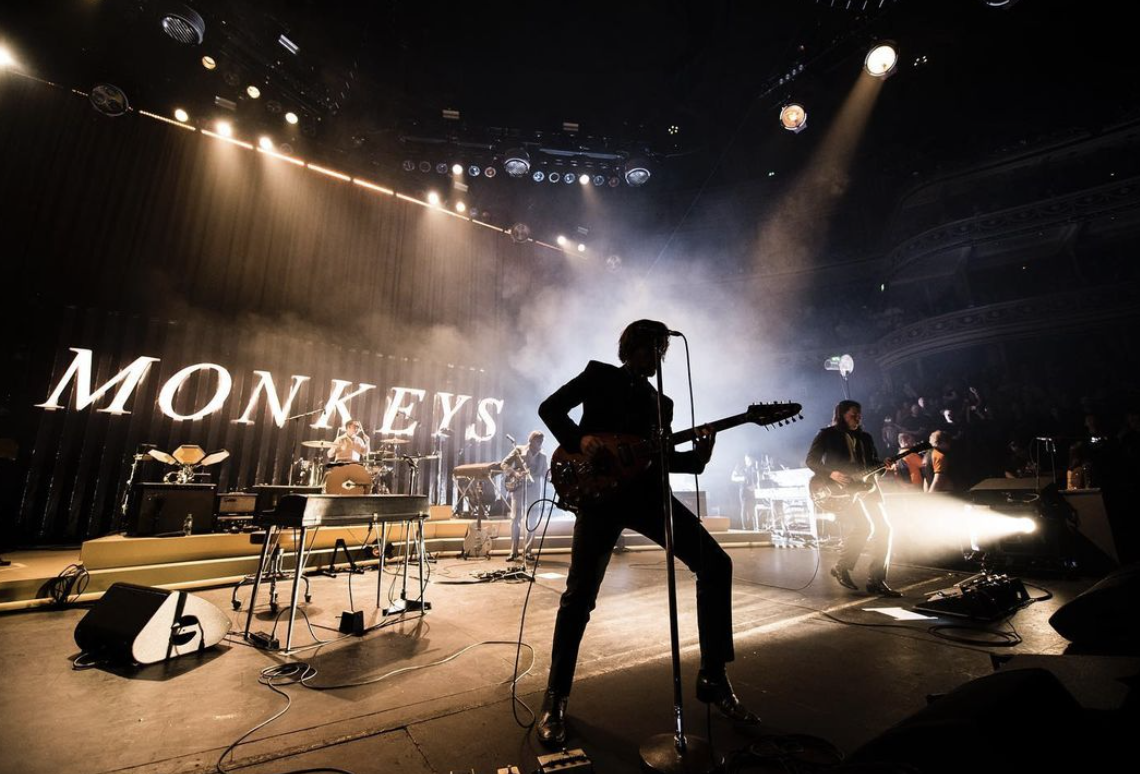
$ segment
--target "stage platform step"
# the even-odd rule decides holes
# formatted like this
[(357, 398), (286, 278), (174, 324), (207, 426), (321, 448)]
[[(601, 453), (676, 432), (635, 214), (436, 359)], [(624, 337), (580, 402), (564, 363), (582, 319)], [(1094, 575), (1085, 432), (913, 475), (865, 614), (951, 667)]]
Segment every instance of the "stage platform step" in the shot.
[[(226, 533), (157, 538), (110, 536), (84, 542), (79, 549), (21, 551), (5, 555), (12, 565), (0, 569), (0, 612), (52, 605), (50, 584), (72, 565), (81, 566), (87, 572), (86, 585), (78, 601), (97, 600), (113, 583), (124, 582), (174, 589), (204, 588), (235, 583), (255, 571), (261, 544), (251, 542), (250, 533), (230, 534)], [(344, 539), (361, 565), (375, 564), (372, 556), (358, 557), (359, 547), (369, 538), (367, 527), (349, 528), (324, 528), (317, 532), (307, 565), (311, 569), (327, 566), (337, 540)], [(424, 522), (426, 547), (431, 555), (460, 556), (468, 528), (476, 522), (469, 519), (435, 519)], [(704, 523), (720, 544), (738, 546), (772, 546), (770, 534), (729, 530), (729, 519), (709, 516)], [(569, 552), (575, 520), (568, 515), (550, 519), (543, 550), (546, 554)], [(510, 521), (505, 519), (484, 519), (483, 525), (493, 533), (492, 557), (506, 557), (510, 550)], [(636, 533), (626, 532), (625, 547), (636, 550), (660, 550), (653, 542)], [(400, 552), (404, 546), (403, 528), (395, 524), (388, 529), (388, 540)], [(282, 534), (285, 568), (292, 567), (293, 546), (291, 533)]]

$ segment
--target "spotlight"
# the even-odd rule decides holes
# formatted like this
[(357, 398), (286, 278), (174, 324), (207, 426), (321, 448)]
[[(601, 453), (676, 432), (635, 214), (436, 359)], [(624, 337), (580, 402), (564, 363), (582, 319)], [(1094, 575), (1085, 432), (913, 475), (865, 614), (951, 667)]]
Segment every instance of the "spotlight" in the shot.
[(508, 233), (513, 242), (520, 244), (526, 242), (530, 237), (531, 232), (529, 227), (526, 223), (518, 222), (512, 226)]
[(557, 235), (556, 241), (559, 246), (565, 247), (568, 243), (567, 238), (563, 235)]
[(621, 179), (616, 176), (610, 176), (607, 182), (610, 188), (614, 188), (618, 187), (621, 183)]
[(504, 157), (503, 166), (504, 170), (509, 175), (516, 178), (525, 176), (530, 170), (530, 157), (528, 152), (520, 148), (515, 148), (507, 151)]
[(285, 113), (285, 119), (288, 124), (293, 125), (298, 125), (299, 119), (296, 113), (291, 111)]
[(497, 173), (497, 169), (493, 166), (486, 166), (482, 171), (485, 177), (490, 178), (495, 177)]
[(560, 173), (556, 172), (550, 172), (548, 177), (549, 182), (553, 183), (557, 183), (561, 181), (561, 177)]
[(605, 259), (605, 263), (608, 270), (615, 273), (621, 269), (622, 261), (621, 257), (615, 254), (611, 254)]
[(422, 173), (429, 173), (432, 169), (432, 164), (428, 161), (424, 160), (419, 163), (418, 168)]
[(416, 165), (414, 161), (409, 159), (405, 159), (402, 164), (402, 169), (406, 172), (412, 172), (416, 169)]
[(252, 99), (257, 99), (261, 97), (261, 92), (259, 88), (254, 85), (249, 85), (246, 90), (247, 95)]
[(453, 175), (460, 175), (463, 173), (463, 169), (462, 164), (456, 163), (451, 166), (451, 171)]
[(587, 247), (583, 244), (585, 243), (580, 243), (577, 245), (577, 249), (579, 253), (585, 252), (586, 248)]
[(581, 185), (588, 185), (590, 181), (590, 176), (584, 173), (579, 176), (578, 181)]
[(161, 25), (165, 33), (174, 40), (180, 43), (190, 45), (197, 45), (203, 42), (205, 27), (204, 19), (195, 11), (186, 5), (172, 3), (162, 12)]
[(602, 175), (595, 175), (592, 179), (593, 184), (595, 187), (599, 187), (603, 186), (606, 182), (606, 178)]
[(875, 45), (867, 54), (864, 65), (866, 72), (872, 76), (882, 78), (888, 77), (895, 71), (898, 59), (898, 52), (894, 42), (884, 41)]
[(455, 208), (458, 213), (464, 213), (467, 209), (465, 202), (460, 201), (455, 204)]
[(14, 66), (16, 65), (16, 61), (10, 50), (4, 46), (0, 46), (0, 69)]
[(427, 199), (430, 205), (437, 206), (440, 202), (440, 197), (438, 193), (433, 191), (429, 193)]
[(216, 60), (212, 56), (206, 55), (202, 57), (201, 62), (204, 68), (208, 70), (214, 70), (217, 66)]
[(797, 134), (806, 128), (807, 114), (803, 106), (796, 103), (789, 103), (781, 108), (779, 116), (781, 125), (787, 130)]
[(274, 150), (274, 144), (272, 140), (267, 136), (263, 136), (259, 138), (258, 144), (261, 149), (268, 151)]
[(481, 168), (477, 165), (472, 165), (468, 167), (467, 174), (471, 177), (475, 177), (481, 174)]
[(116, 117), (126, 114), (130, 109), (129, 101), (124, 91), (113, 84), (107, 83), (100, 83), (91, 88), (89, 99), (93, 107), (102, 114), (111, 117)]
[(216, 133), (223, 137), (230, 138), (233, 134), (233, 129), (231, 124), (226, 121), (217, 121), (215, 127)]
[[(447, 164), (443, 162), (438, 162), (435, 166), (435, 170), (437, 174), (444, 175), (448, 173), (449, 168)], [(454, 173), (456, 174), (461, 174), (461, 168), (459, 172)]]
[(669, 135), (674, 136), (678, 134), (680, 130), (678, 125), (670, 125), (667, 130)]
[(575, 183), (577, 179), (573, 173), (565, 173), (563, 177), (563, 182), (569, 185), (571, 185)]
[(640, 158), (635, 158), (626, 162), (624, 169), (624, 175), (626, 183), (631, 186), (635, 187), (643, 185), (648, 181), (651, 176), (648, 162), (644, 159)]
[(189, 119), (189, 115), (186, 110), (181, 108), (177, 108), (174, 112), (174, 116), (178, 122), (186, 123)]
[(278, 150), (281, 154), (288, 155), (293, 155), (294, 149), (292, 145), (288, 143), (282, 143), (278, 146)]
[(535, 170), (532, 174), (532, 178), (534, 182), (542, 182), (545, 178), (545, 173), (541, 170)]

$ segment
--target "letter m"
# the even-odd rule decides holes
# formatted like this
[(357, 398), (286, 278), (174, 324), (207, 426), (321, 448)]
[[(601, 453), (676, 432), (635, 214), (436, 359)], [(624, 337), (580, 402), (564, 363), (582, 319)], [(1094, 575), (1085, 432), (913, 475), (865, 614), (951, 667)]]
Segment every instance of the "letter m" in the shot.
[(114, 414), (127, 414), (125, 404), (148, 371), (152, 363), (157, 362), (158, 358), (143, 356), (138, 358), (108, 381), (92, 392), (92, 350), (87, 349), (71, 348), (76, 355), (67, 370), (45, 402), (35, 405), (48, 410), (56, 410), (65, 407), (58, 402), (70, 382), (74, 380), (75, 408), (79, 410), (85, 409), (101, 398), (113, 388), (117, 388), (114, 397), (109, 406), (98, 411)]

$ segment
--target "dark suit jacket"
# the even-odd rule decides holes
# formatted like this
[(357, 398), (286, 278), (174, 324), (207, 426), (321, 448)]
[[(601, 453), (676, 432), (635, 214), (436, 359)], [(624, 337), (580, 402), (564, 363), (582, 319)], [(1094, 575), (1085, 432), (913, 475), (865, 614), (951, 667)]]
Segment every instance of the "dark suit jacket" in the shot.
[(806, 464), (812, 471), (825, 477), (835, 470), (850, 475), (863, 473), (881, 464), (872, 437), (862, 430), (853, 433), (859, 444), (860, 453), (853, 463), (846, 437), (847, 431), (834, 426), (821, 429), (813, 441), (806, 459)]
[[(657, 424), (656, 389), (643, 377), (635, 376), (626, 369), (591, 360), (583, 372), (561, 387), (539, 405), (539, 415), (561, 445), (569, 451), (578, 453), (582, 436), (594, 433), (627, 433), (650, 439)], [(673, 451), (670, 457), (670, 472), (701, 473), (705, 467), (693, 451), (681, 452)], [(674, 403), (665, 395), (662, 402), (666, 434), (670, 434)], [(583, 406), (581, 421), (576, 424), (568, 414), (578, 404)]]

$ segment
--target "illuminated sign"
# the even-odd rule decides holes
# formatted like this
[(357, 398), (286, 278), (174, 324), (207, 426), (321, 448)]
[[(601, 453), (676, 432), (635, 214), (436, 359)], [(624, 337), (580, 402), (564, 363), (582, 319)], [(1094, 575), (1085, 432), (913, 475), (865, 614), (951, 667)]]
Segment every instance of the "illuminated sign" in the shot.
[[(96, 411), (117, 415), (130, 414), (126, 404), (158, 358), (139, 357), (104, 383), (93, 389), (92, 376), (93, 350), (72, 347), (74, 358), (45, 401), (36, 406), (51, 411), (67, 408), (64, 394), (73, 382), (74, 407), (78, 410), (89, 408), (111, 394), (110, 402)], [(232, 393), (233, 379), (226, 367), (212, 363), (198, 363), (179, 370), (164, 382), (158, 393), (157, 405), (162, 414), (176, 421), (197, 421), (222, 410)], [(252, 425), (263, 395), (277, 428), (284, 427), (295, 398), (310, 376), (292, 375), (287, 395), (282, 398), (270, 371), (254, 370), (256, 380), (243, 412), (233, 423)], [(419, 424), (416, 414), (429, 394), (423, 389), (399, 386), (390, 388), (380, 432), (386, 435), (412, 436)], [(328, 396), (311, 427), (321, 429), (341, 425), (353, 419), (348, 402), (377, 387), (372, 384), (333, 379)], [(495, 398), (481, 398), (475, 406), (476, 419), (465, 428), (464, 437), (469, 440), (487, 441), (497, 433), (497, 418), (502, 412), (505, 401)], [(192, 376), (199, 374), (212, 374), (213, 389), (204, 390), (203, 404), (187, 413), (180, 413), (174, 405), (179, 392)], [(460, 410), (473, 396), (438, 391), (433, 398), (440, 408), (440, 424), (435, 430), (447, 430)]]

